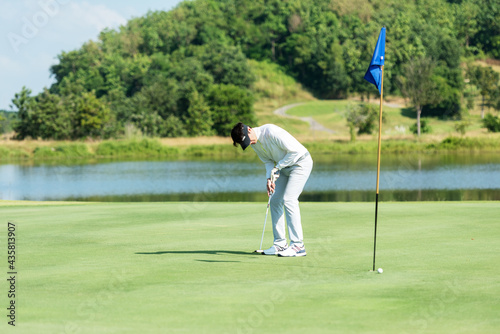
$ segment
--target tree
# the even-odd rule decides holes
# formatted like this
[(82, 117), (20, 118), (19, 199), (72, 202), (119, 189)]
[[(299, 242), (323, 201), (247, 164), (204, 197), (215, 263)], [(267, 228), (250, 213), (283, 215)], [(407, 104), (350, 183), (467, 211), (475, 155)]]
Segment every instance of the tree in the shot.
[(70, 103), (72, 107), (71, 110), (74, 116), (73, 121), (73, 138), (77, 138), (92, 137), (92, 138), (103, 137), (103, 130), (110, 117), (110, 109), (104, 102), (98, 99), (93, 91), (91, 92), (85, 92), (78, 96), (73, 96)]
[(212, 119), (212, 113), (209, 106), (205, 101), (202, 95), (201, 95), (194, 89), (189, 95), (189, 106), (187, 110), (185, 121), (188, 135), (193, 136), (208, 136), (214, 134), (213, 127), (214, 123)]
[(471, 39), (478, 31), (478, 26), (477, 17), (481, 7), (474, 3), (474, 0), (466, 0), (459, 4), (454, 4), (455, 24), (456, 29), (458, 34), (458, 38), (463, 42), (466, 50), (466, 52), (472, 52), (470, 44)]
[[(152, 111), (147, 109), (143, 109), (139, 111), (134, 113), (131, 118), (131, 122), (145, 135), (153, 137), (159, 136), (162, 131), (163, 120), (159, 114), (155, 111)], [(166, 132), (164, 136), (170, 137)]]
[(162, 123), (162, 128), (160, 134), (161, 136), (166, 137), (183, 137), (187, 135), (187, 132), (183, 123), (180, 118), (173, 115), (169, 115)]
[(471, 84), (475, 85), (479, 88), (482, 99), (481, 114), (481, 118), (484, 119), (484, 106), (493, 107), (494, 109), (498, 91), (500, 90), (499, 81), (499, 73), (494, 71), (491, 67), (475, 66), (470, 66), (467, 71)]
[(269, 0), (263, 9), (261, 20), (262, 20), (261, 28), (266, 38), (267, 46), (270, 47), (270, 55), (272, 60), (276, 62), (277, 50), (277, 43), (282, 41), (288, 33), (287, 24), (287, 19), (290, 14), (288, 5), (286, 2), (279, 0)]
[(39, 134), (42, 139), (50, 139), (61, 140), (70, 139), (72, 131), (71, 120), (69, 113), (64, 107), (63, 102), (60, 96), (50, 93), (46, 88), (37, 98), (36, 112), (39, 123), (37, 125)]
[(356, 138), (356, 132), (358, 135), (363, 134), (371, 134), (375, 126), (375, 122), (377, 119), (377, 112), (376, 108), (372, 105), (364, 103), (354, 105), (349, 105), (347, 110), (346, 117), (349, 129), (350, 129), (351, 141), (354, 142)]
[[(172, 67), (166, 74), (168, 77), (176, 80), (178, 86), (180, 99), (184, 98), (184, 102), (187, 102), (187, 96), (192, 90), (193, 85), (200, 94), (207, 95), (211, 88), (214, 82), (213, 76), (204, 69), (200, 60), (192, 56), (186, 57), (182, 54), (174, 52), (173, 57), (179, 57), (179, 59), (174, 59), (172, 62)], [(181, 114), (187, 110), (188, 104), (181, 101), (179, 114)]]
[(13, 129), (14, 124), (16, 124), (17, 120), (17, 112), (11, 112), (3, 110), (1, 111), (0, 112), (0, 133), (4, 134), (7, 133), (11, 132)]
[(438, 88), (433, 79), (433, 72), (436, 65), (434, 61), (427, 57), (421, 57), (416, 59), (411, 60), (403, 66), (403, 73), (405, 74), (400, 77), (401, 90), (404, 96), (409, 99), (412, 104), (416, 109), (417, 115), (417, 135), (420, 136), (420, 119), (423, 105), (434, 104), (440, 101), (440, 97), (438, 94)]
[(427, 120), (423, 119), (421, 119), (419, 124), (416, 123), (410, 126), (409, 130), (414, 134), (418, 134), (419, 128), (419, 126), (420, 124), (420, 132), (423, 133), (430, 133), (432, 130), (430, 126), (428, 125)]
[[(159, 75), (150, 83), (142, 88), (140, 92), (135, 95), (132, 99), (135, 103), (135, 111), (140, 113), (140, 109), (146, 109), (155, 112), (165, 120), (170, 115), (180, 116), (182, 112), (179, 109), (179, 101), (183, 96), (184, 92), (181, 91), (178, 85), (178, 81)], [(140, 99), (140, 103), (136, 103), (139, 101)]]
[(471, 119), (464, 119), (460, 121), (458, 121), (455, 125), (455, 130), (461, 134), (461, 135), (465, 135), (467, 128), (473, 123), (469, 120)]
[(21, 92), (15, 94), (15, 96), (12, 100), (13, 106), (11, 105), (11, 109), (14, 106), (17, 107), (18, 112), (18, 116), (19, 122), (14, 126), (14, 130), (16, 133), (16, 138), (21, 140), (27, 138), (25, 137), (37, 138), (39, 134), (38, 129), (36, 124), (37, 120), (35, 115), (36, 101), (31, 95), (31, 90), (23, 86)]
[[(7, 119), (2, 115), (0, 115), (0, 131), (3, 135), (6, 131), (7, 126), (8, 127), (9, 126), (5, 124)], [(0, 112), (4, 113), (3, 109), (1, 112), (0, 110)]]
[(216, 43), (210, 43), (195, 49), (195, 55), (201, 62), (205, 70), (213, 76), (214, 83), (221, 84), (230, 84), (245, 88), (249, 88), (255, 80), (246, 58), (239, 47), (225, 45), (218, 42)]
[(214, 111), (213, 115), (214, 127), (217, 135), (224, 136), (228, 136), (236, 123), (241, 122), (250, 125), (256, 124), (256, 120), (253, 111), (253, 97), (250, 92), (233, 85), (227, 85), (222, 84), (218, 85), (214, 85), (208, 97), (209, 108)]
[(478, 23), (477, 32), (471, 39), (471, 44), (479, 47), (484, 52), (495, 58), (500, 58), (500, 7), (497, 0), (471, 0), (479, 9), (476, 19)]
[(56, 78), (56, 85), (60, 82), (67, 76), (71, 74), (75, 75), (78, 73), (78, 77), (83, 80), (87, 89), (97, 89), (97, 87), (90, 87), (97, 84), (96, 80), (100, 83), (102, 82), (102, 78), (95, 78), (100, 75), (95, 70), (100, 63), (102, 56), (102, 51), (99, 45), (95, 41), (90, 41), (82, 45), (81, 49), (68, 52), (62, 52), (58, 57), (59, 63), (50, 67), (51, 74)]

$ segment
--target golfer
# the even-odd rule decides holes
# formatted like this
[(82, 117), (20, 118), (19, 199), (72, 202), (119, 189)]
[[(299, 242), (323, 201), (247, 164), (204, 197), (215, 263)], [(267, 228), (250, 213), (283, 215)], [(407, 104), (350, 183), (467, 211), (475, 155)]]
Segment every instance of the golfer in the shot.
[[(253, 128), (238, 122), (232, 130), (231, 135), (234, 146), (240, 145), (244, 151), (250, 145), (265, 165), (266, 171), (268, 196), (273, 193), (270, 203), (274, 240), (274, 244), (268, 249), (264, 250), (264, 255), (275, 255), (287, 257), (305, 256), (306, 252), (303, 240), (303, 235), (298, 198), (307, 182), (313, 166), (313, 161), (307, 149), (285, 130), (273, 124), (269, 124)], [(285, 226), (285, 216), (291, 245), (287, 245)], [(271, 180), (271, 174), (280, 174), (274, 185)]]

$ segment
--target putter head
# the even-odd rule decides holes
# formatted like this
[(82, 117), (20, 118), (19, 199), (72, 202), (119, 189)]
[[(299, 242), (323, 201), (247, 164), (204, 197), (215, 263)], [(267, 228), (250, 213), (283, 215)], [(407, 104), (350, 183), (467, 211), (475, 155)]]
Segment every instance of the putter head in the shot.
[(255, 250), (254, 253), (262, 254), (265, 252), (263, 250), (259, 249), (260, 250)]

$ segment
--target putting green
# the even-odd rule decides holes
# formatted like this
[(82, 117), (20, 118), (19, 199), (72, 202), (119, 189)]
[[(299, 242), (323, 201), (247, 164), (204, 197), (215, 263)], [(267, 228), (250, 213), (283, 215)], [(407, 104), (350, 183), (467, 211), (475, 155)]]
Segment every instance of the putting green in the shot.
[[(500, 206), (498, 202), (462, 202), (380, 203), (377, 251), (377, 266), (385, 269), (383, 274), (369, 272), (372, 266), (374, 203), (301, 203), (307, 258), (283, 258), (255, 255), (250, 252), (259, 247), (267, 203), (42, 203), (4, 202), (0, 204), (3, 221), (0, 236), (3, 258), (3, 276), (9, 278), (6, 248), (8, 221), (16, 224), (16, 329), (8, 325), (9, 282), (3, 278), (0, 287), (3, 314), (2, 333), (286, 333), (293, 332), (316, 333), (497, 333), (500, 325), (500, 223)], [(268, 222), (265, 238), (266, 247), (272, 243), (271, 226)]]

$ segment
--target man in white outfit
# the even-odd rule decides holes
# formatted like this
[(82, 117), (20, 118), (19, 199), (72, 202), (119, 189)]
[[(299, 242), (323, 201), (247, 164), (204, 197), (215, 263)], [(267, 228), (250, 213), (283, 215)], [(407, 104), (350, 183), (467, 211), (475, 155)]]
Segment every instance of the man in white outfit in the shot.
[[(268, 195), (273, 195), (270, 202), (274, 239), (274, 244), (268, 249), (264, 250), (263, 254), (290, 257), (307, 255), (303, 241), (303, 235), (298, 197), (301, 193), (310, 175), (313, 165), (312, 159), (307, 149), (285, 130), (273, 124), (252, 128), (239, 122), (232, 130), (231, 134), (234, 146), (240, 145), (244, 151), (250, 145), (265, 165), (266, 169), (267, 187)], [(288, 232), (291, 245), (287, 246), (285, 227), (285, 216), (288, 228)], [(274, 184), (270, 176), (279, 173), (279, 177)]]

